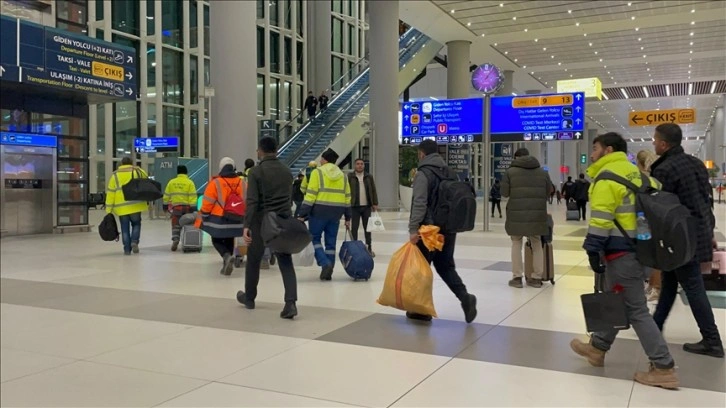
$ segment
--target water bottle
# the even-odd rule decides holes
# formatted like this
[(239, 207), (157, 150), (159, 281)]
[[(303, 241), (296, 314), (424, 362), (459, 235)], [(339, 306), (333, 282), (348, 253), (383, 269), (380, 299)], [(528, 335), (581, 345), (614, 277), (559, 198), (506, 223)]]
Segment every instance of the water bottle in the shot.
[(645, 216), (644, 212), (636, 212), (637, 220), (637, 240), (641, 240), (643, 241), (652, 239), (652, 237), (648, 222)]

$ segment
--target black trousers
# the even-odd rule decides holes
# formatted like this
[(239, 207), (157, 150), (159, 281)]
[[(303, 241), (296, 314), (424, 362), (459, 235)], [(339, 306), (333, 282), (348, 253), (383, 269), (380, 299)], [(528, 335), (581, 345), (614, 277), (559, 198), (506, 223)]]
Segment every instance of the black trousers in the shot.
[[(248, 246), (247, 259), (245, 270), (245, 290), (247, 299), (254, 300), (257, 296), (257, 288), (259, 281), (261, 261), (265, 250), (265, 246), (261, 236), (261, 229), (262, 221), (261, 218), (257, 222), (253, 221), (250, 227), (252, 239), (252, 243)], [(282, 276), (285, 294), (284, 297), (284, 302), (293, 302), (297, 301), (297, 282), (291, 254), (274, 253)]]
[(352, 206), (351, 232), (352, 240), (358, 240), (358, 231), (360, 223), (362, 217), (366, 246), (370, 247), (372, 243), (372, 238), (371, 233), (367, 231), (367, 227), (369, 219), (371, 215), (371, 206)]
[(587, 200), (578, 200), (576, 201), (579, 213), (582, 220), (586, 220), (586, 214)]
[(462, 280), (456, 270), (454, 258), (454, 253), (456, 241), (456, 234), (444, 234), (444, 248), (440, 251), (429, 252), (420, 239), (417, 245), (429, 263), (433, 263), (437, 273), (461, 302), (467, 299), (468, 292)]
[(501, 200), (493, 199), (491, 199), (491, 213), (493, 217), (495, 213), (495, 208), (497, 208), (500, 216), (502, 215), (501, 208)]
[(234, 253), (234, 246), (235, 238), (212, 238), (212, 243), (215, 249), (223, 258), (226, 254), (233, 255)]

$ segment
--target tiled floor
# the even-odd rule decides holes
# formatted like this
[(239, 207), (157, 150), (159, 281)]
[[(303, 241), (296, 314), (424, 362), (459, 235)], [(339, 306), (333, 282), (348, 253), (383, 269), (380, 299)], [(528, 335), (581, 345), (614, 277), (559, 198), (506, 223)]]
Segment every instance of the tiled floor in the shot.
[[(245, 310), (236, 303), (234, 293), (244, 285), (243, 269), (226, 278), (218, 274), (220, 260), (209, 244), (200, 255), (168, 252), (169, 228), (165, 220), (144, 221), (140, 255), (125, 257), (118, 244), (101, 242), (95, 233), (1, 239), (0, 278), (0, 406), (164, 406), (175, 407), (222, 406), (331, 407), (335, 406), (406, 407), (480, 406), (623, 407), (726, 407), (726, 365), (724, 360), (685, 354), (680, 344), (700, 338), (689, 308), (678, 301), (664, 332), (679, 369), (682, 388), (676, 392), (641, 386), (631, 381), (634, 370), (646, 368), (647, 360), (632, 330), (621, 333), (603, 368), (593, 368), (569, 350), (569, 339), (585, 335), (579, 295), (592, 289), (593, 281), (581, 244), (586, 224), (563, 221), (564, 208), (554, 205), (556, 284), (537, 289), (514, 289), (506, 286), (510, 275), (509, 242), (500, 219), (493, 219), (492, 231), (464, 233), (457, 240), (456, 259), (459, 272), (470, 291), (478, 296), (479, 315), (472, 325), (465, 324), (459, 303), (438, 276), (433, 289), (438, 318), (430, 324), (408, 321), (400, 311), (376, 305), (390, 257), (406, 239), (406, 214), (383, 214), (387, 231), (374, 234), (376, 268), (369, 282), (352, 282), (339, 267), (332, 282), (319, 282), (317, 268), (298, 268), (300, 315), (293, 321), (281, 320), (282, 282), (276, 267), (262, 273), (256, 311)], [(726, 205), (718, 206), (719, 238), (726, 229)], [(722, 332), (726, 324), (726, 310), (713, 308)]]

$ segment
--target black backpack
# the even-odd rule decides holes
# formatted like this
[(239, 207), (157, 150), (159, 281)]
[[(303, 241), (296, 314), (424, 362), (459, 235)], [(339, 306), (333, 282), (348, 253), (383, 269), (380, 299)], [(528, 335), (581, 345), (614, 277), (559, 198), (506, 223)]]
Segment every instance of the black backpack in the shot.
[(98, 227), (99, 234), (103, 241), (119, 241), (119, 233), (115, 217), (113, 214), (109, 213), (108, 212), (101, 222)]
[(456, 175), (449, 168), (426, 165), (419, 168), (427, 177), (429, 184), (428, 203), (428, 210), (434, 225), (439, 226), (442, 232), (455, 233), (474, 230), (476, 215), (476, 196), (473, 186), (466, 182), (460, 181)]
[[(642, 186), (638, 186), (626, 179), (610, 172), (606, 172), (599, 175), (595, 181), (608, 180), (621, 184), (636, 194), (636, 212), (643, 212), (648, 222), (652, 238), (648, 240), (636, 240), (636, 255), (638, 260), (642, 265), (666, 271), (671, 271), (691, 261), (695, 257), (697, 241), (697, 224), (689, 209), (682, 205), (678, 196), (672, 193), (659, 190), (652, 186), (649, 177), (641, 173)], [(631, 238), (620, 224), (615, 219), (615, 225), (625, 237)]]

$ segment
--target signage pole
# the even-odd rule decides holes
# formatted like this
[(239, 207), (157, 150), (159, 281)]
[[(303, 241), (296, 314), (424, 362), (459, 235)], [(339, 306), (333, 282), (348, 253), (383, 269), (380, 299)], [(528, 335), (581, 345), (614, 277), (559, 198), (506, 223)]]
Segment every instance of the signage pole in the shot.
[(483, 197), (483, 231), (489, 231), (489, 224), (488, 197), (490, 188), (491, 168), (491, 156), (490, 117), (490, 95), (487, 94), (484, 99), (483, 109), (484, 109), (483, 115), (484, 121), (483, 128), (484, 132), (483, 143), (483, 159), (481, 163), (483, 167), (482, 175)]

